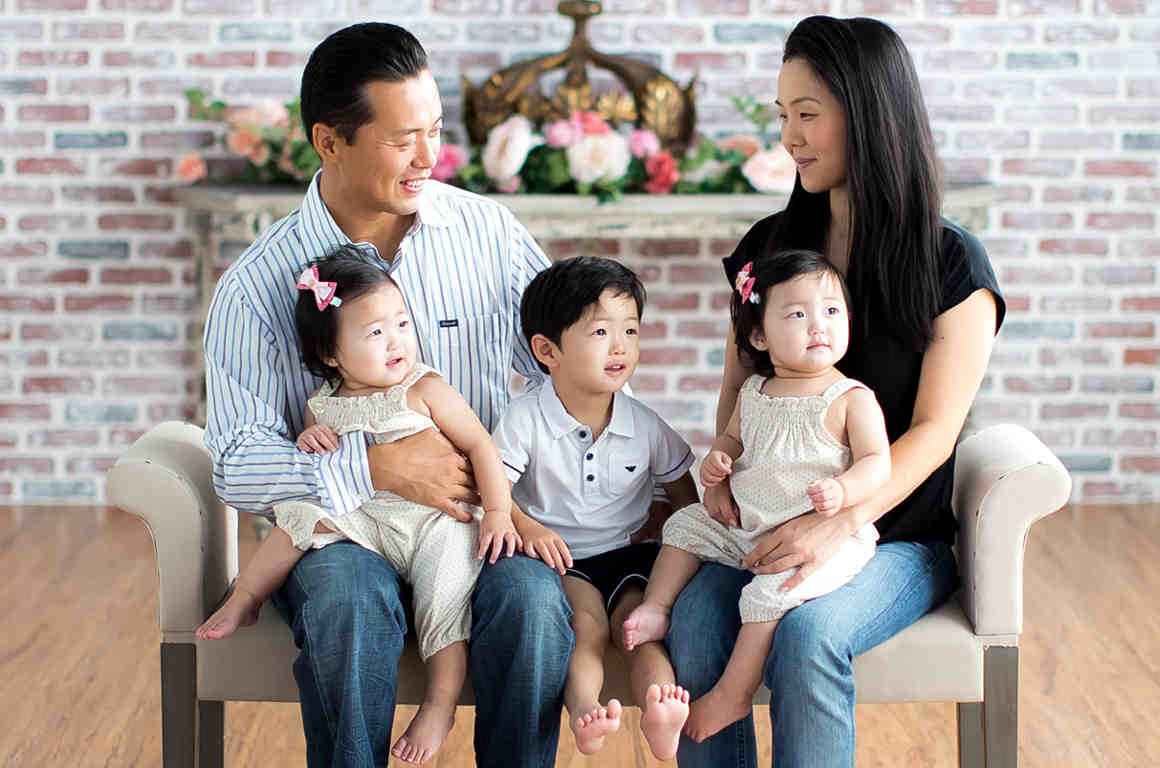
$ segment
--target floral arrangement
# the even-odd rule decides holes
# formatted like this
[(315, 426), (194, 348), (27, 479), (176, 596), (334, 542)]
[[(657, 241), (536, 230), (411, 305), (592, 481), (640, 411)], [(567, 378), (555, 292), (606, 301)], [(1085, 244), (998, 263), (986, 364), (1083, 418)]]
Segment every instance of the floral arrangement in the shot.
[[(479, 192), (566, 194), (594, 195), (603, 201), (615, 199), (628, 192), (654, 194), (791, 192), (797, 170), (792, 159), (770, 134), (772, 116), (768, 107), (749, 97), (733, 100), (736, 107), (756, 129), (754, 133), (738, 134), (719, 140), (700, 137), (681, 158), (662, 148), (658, 137), (651, 130), (626, 126), (616, 129), (596, 112), (578, 111), (563, 119), (536, 126), (525, 116), (514, 115), (491, 130), (484, 146), (473, 149), (453, 142), (444, 142), (432, 174), (434, 179)], [(224, 142), (230, 153), (247, 159), (243, 181), (255, 183), (300, 183), (310, 179), (321, 164), (304, 133), (297, 102), (282, 104), (267, 102), (244, 109), (231, 108), (219, 100), (207, 103), (202, 91), (187, 92), (192, 118), (224, 123), (227, 128)], [(180, 161), (177, 173), (184, 181), (195, 182), (207, 176), (207, 166), (199, 155), (189, 155)]]

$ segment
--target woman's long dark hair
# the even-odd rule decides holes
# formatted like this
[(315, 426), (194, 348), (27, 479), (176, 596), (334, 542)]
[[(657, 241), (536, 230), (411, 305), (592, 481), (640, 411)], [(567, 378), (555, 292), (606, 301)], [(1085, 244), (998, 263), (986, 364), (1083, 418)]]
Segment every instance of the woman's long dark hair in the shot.
[[(941, 183), (929, 122), (913, 62), (901, 38), (887, 24), (868, 18), (839, 19), (816, 15), (799, 22), (786, 41), (783, 62), (799, 59), (808, 63), (844, 108), (846, 127), (846, 165), (851, 217), (848, 283), (853, 299), (854, 334), (860, 338), (873, 331), (890, 333), (919, 351), (928, 345), (941, 299), (939, 277)], [(803, 189), (799, 176), (771, 243), (772, 249), (799, 248), (821, 249), (830, 222), (829, 193), (811, 194)], [(875, 317), (890, 317), (890, 329), (869, 327)]]

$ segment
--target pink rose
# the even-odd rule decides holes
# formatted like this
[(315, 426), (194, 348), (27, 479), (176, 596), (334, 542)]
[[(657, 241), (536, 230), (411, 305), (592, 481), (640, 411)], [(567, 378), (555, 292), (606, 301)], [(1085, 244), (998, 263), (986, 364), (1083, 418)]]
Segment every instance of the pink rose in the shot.
[(269, 146), (265, 143), (261, 141), (248, 156), (251, 163), (259, 168), (265, 166), (270, 159), (270, 151)]
[(519, 176), (516, 175), (497, 183), (498, 192), (511, 194), (518, 191), (522, 182)]
[(797, 172), (796, 163), (780, 143), (771, 149), (758, 152), (751, 156), (742, 167), (742, 173), (756, 190), (763, 193), (791, 193), (794, 187)]
[(760, 142), (755, 136), (744, 134), (735, 134), (724, 139), (718, 142), (718, 146), (725, 151), (734, 150), (739, 152), (747, 158), (751, 157), (763, 147)]
[(660, 143), (658, 138), (654, 132), (648, 129), (637, 129), (632, 131), (629, 140), (629, 145), (632, 155), (637, 158), (646, 158), (651, 156), (660, 151)]
[(227, 147), (235, 154), (248, 157), (254, 153), (262, 142), (260, 135), (255, 131), (242, 127), (244, 128), (238, 128), (230, 132), (227, 137)]
[(205, 162), (197, 153), (184, 156), (179, 163), (176, 172), (179, 179), (188, 183), (194, 183), (206, 177), (207, 173), (207, 167)]
[(610, 132), (611, 128), (607, 122), (598, 113), (590, 111), (582, 111), (574, 113), (573, 117), (578, 119), (582, 132), (586, 135), (602, 135)]
[(669, 193), (680, 177), (677, 162), (669, 151), (662, 151), (654, 154), (646, 159), (645, 168), (649, 178), (645, 185), (646, 191), (651, 194), (664, 194)]
[(446, 182), (455, 177), (456, 173), (468, 162), (468, 154), (465, 148), (455, 144), (446, 143), (442, 145), (438, 160), (432, 170), (431, 175), (436, 181)]
[(578, 121), (570, 120), (559, 120), (548, 124), (545, 129), (545, 137), (547, 145), (554, 148), (566, 148), (573, 145), (583, 135), (583, 131)]

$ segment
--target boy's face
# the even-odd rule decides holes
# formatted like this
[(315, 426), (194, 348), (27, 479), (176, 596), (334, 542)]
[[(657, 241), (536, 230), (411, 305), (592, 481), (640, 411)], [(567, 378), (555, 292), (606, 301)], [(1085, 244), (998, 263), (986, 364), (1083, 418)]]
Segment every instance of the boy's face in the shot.
[[(591, 393), (615, 393), (631, 378), (639, 360), (639, 344), (640, 322), (635, 301), (630, 295), (618, 295), (607, 289), (595, 304), (588, 308), (578, 321), (563, 331), (559, 347), (538, 334), (533, 340), (533, 347), (537, 352), (537, 357), (549, 367), (554, 380), (571, 388)], [(539, 353), (549, 345), (547, 356)]]
[(372, 388), (386, 388), (401, 382), (411, 370), (417, 358), (417, 344), (415, 334), (401, 292), (393, 283), (385, 284), (343, 304), (340, 308), (336, 357), (326, 361), (340, 370), (347, 389)]
[(805, 373), (817, 373), (837, 364), (847, 350), (849, 339), (849, 317), (841, 286), (831, 274), (822, 272), (803, 275), (772, 287), (768, 292), (761, 333), (755, 332), (751, 340), (758, 349), (767, 350), (775, 367)]

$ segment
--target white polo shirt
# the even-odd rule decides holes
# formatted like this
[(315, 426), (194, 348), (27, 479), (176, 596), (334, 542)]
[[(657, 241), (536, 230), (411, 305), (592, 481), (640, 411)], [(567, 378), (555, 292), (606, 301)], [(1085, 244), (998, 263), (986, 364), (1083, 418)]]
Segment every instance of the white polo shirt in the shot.
[(673, 482), (682, 476), (695, 461), (689, 444), (647, 406), (622, 391), (614, 395), (611, 420), (595, 442), (589, 427), (580, 423), (566, 410), (549, 378), (543, 385), (514, 399), (502, 416), (493, 436), (513, 486), (513, 499), (530, 516), (562, 536), (575, 559), (586, 558), (628, 545), (631, 535), (646, 523), (655, 485)]

